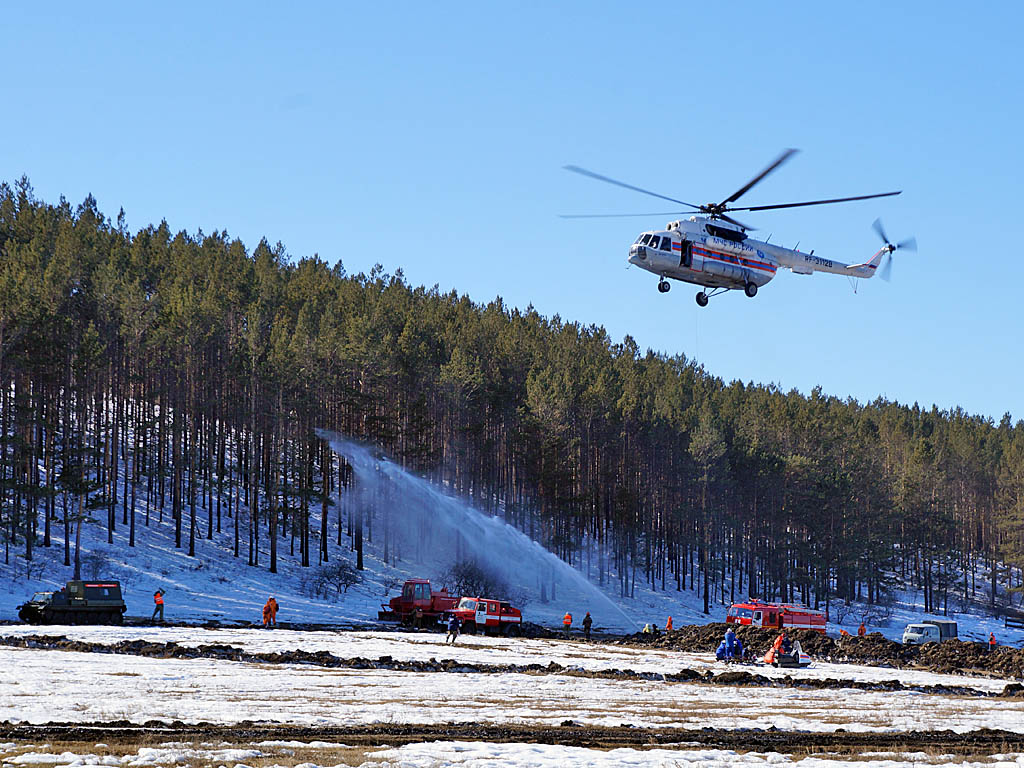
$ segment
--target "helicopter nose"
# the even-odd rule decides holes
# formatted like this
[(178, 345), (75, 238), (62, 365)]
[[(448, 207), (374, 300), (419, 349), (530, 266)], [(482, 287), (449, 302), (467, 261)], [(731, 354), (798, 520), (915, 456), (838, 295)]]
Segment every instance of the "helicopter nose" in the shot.
[(647, 260), (647, 251), (645, 246), (635, 244), (630, 247), (628, 262), (636, 264), (640, 264)]

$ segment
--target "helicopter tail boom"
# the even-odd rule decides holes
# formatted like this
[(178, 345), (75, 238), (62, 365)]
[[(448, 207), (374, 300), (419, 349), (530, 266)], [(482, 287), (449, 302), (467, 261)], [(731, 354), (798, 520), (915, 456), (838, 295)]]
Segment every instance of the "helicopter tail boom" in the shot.
[(881, 248), (869, 261), (858, 264), (850, 265), (846, 268), (853, 276), (868, 279), (875, 275), (882, 260), (888, 251), (886, 248)]

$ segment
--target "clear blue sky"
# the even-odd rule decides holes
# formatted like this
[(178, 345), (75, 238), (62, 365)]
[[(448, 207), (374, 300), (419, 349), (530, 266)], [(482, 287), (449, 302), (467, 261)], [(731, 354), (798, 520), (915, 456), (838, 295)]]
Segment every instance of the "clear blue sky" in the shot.
[[(0, 152), (4, 180), (28, 174), (40, 198), (79, 201), (90, 191), (111, 217), (123, 206), (133, 230), (165, 217), (173, 229), (226, 229), (252, 247), (263, 236), (284, 242), (293, 258), (315, 253), (354, 272), (402, 268), (410, 282), (456, 289), (481, 303), (500, 295), (508, 304), (607, 328), (616, 340), (630, 333), (642, 347), (695, 357), (717, 376), (870, 400), (876, 397), (1024, 418), (1020, 245), (1024, 71), (1020, 58), (1024, 6), (1018, 3), (715, 4), (582, 2), (476, 3), (309, 4), (180, 3), (166, 9), (138, 3), (61, 6), (22, 3), (5, 9)], [(698, 204), (727, 196), (787, 146), (803, 151), (743, 200), (749, 205), (904, 189), (899, 198), (742, 216), (774, 241), (850, 262), (869, 258), (879, 245), (869, 224), (880, 215), (894, 240), (916, 234), (920, 252), (898, 256), (893, 282), (863, 281), (856, 296), (845, 277), (780, 273), (753, 301), (735, 292), (698, 309), (688, 284), (658, 295), (655, 276), (626, 265), (626, 250), (640, 230), (664, 227), (665, 218), (571, 221), (556, 214), (670, 210), (657, 201), (564, 172), (570, 162)]]

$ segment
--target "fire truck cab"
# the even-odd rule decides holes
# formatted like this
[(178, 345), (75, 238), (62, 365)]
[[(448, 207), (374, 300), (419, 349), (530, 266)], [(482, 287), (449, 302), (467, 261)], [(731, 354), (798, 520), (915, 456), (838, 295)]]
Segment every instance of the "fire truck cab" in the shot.
[(446, 588), (436, 591), (432, 590), (429, 580), (416, 578), (406, 580), (401, 595), (390, 600), (388, 604), (382, 604), (378, 617), (380, 621), (396, 621), (406, 624), (417, 624), (423, 626), (431, 626), (437, 624), (444, 614), (454, 608), (458, 602), (458, 598), (449, 594)]
[(462, 622), (462, 630), (468, 634), (479, 632), (487, 634), (499, 634), (516, 636), (520, 633), (522, 622), (521, 611), (511, 606), (509, 602), (487, 598), (473, 597), (463, 597), (452, 612)]
[(804, 606), (785, 604), (766, 603), (759, 600), (752, 600), (748, 602), (733, 604), (728, 610), (726, 618), (727, 623), (777, 629), (810, 629), (825, 634), (826, 628), (826, 621), (824, 612)]

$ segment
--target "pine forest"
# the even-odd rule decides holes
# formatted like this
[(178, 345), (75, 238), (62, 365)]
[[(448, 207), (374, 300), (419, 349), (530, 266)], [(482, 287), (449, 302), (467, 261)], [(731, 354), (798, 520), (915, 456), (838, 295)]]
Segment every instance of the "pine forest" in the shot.
[(26, 178), (0, 188), (0, 510), (5, 561), (34, 559), (39, 547), (62, 546), (66, 566), (77, 558), (76, 538), (127, 531), (130, 547), (155, 523), (174, 525), (175, 545), (194, 555), (206, 539), (220, 538), (253, 567), (275, 571), (284, 556), (311, 567), (337, 557), (361, 564), (364, 537), (383, 539), (387, 558), (398, 560), (411, 554), (386, 544), (394, 527), (385, 504), (353, 516), (345, 509), (351, 471), (314, 432), (326, 428), (370, 442), (405, 466), (523, 531), (627, 599), (640, 582), (659, 590), (693, 590), (706, 608), (750, 595), (824, 606), (855, 600), (883, 606), (897, 588), (919, 589), (927, 611), (954, 611), (968, 601), (996, 607), (1019, 603), (1024, 567), (1024, 423), (878, 400), (867, 403), (719, 379), (693, 359), (641, 350), (629, 336), (616, 342), (602, 329), (450, 293), (409, 285), (400, 271), (353, 274), (316, 256), (292, 258), (281, 244), (263, 240), (252, 248), (223, 232), (172, 233), (166, 223), (129, 233), (123, 215), (107, 219), (91, 196), (79, 205), (39, 201)]

